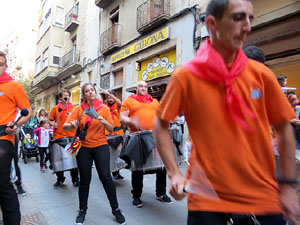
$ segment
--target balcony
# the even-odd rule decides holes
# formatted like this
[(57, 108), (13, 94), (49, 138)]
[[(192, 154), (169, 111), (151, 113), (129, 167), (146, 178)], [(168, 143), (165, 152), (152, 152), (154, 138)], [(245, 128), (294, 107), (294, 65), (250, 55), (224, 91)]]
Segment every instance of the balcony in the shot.
[(80, 63), (80, 51), (77, 51), (73, 49), (72, 50), (63, 56), (61, 60), (59, 72), (57, 74), (57, 82), (58, 82), (65, 79), (70, 76), (78, 73), (82, 70), (82, 66)]
[(120, 41), (121, 39), (121, 26), (120, 24), (116, 24), (101, 34), (100, 39), (100, 52), (105, 55), (106, 54), (120, 47), (121, 43)]
[(106, 8), (107, 7), (115, 1), (116, 0), (95, 0), (96, 7), (97, 6), (101, 8)]
[(31, 91), (34, 95), (35, 94), (42, 92), (42, 91), (47, 89), (52, 86), (56, 83), (57, 83), (55, 78), (57, 73), (58, 72), (52, 71), (48, 70), (50, 69), (45, 69), (47, 70), (41, 72), (41, 73), (34, 77), (33, 83), (33, 87)]
[(145, 33), (162, 24), (168, 21), (170, 17), (170, 9), (169, 0), (148, 0), (137, 8), (137, 31), (140, 33)]
[(66, 32), (70, 32), (70, 33), (74, 31), (79, 25), (78, 18), (78, 13), (79, 9), (78, 6), (73, 6), (75, 7), (72, 7), (70, 11), (69, 11), (65, 17), (65, 24), (64, 29)]

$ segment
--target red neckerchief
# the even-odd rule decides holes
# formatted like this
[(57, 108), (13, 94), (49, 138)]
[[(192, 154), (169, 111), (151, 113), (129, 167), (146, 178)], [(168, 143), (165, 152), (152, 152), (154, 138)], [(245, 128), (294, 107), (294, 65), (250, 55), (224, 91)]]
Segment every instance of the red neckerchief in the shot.
[[(65, 118), (66, 118), (65, 110), (66, 112), (67, 110), (66, 104), (64, 107), (63, 104), (60, 102), (59, 101), (58, 108), (60, 108), (63, 110), (60, 112), (60, 116), (62, 120)], [(72, 103), (68, 102), (67, 105), (68, 103), (68, 110), (72, 108), (73, 107)]]
[(114, 113), (115, 107), (117, 103), (115, 102), (114, 104), (110, 106), (107, 102), (106, 104), (109, 108), (113, 119), (114, 115)]
[(140, 102), (145, 103), (152, 103), (153, 99), (151, 95), (147, 93), (146, 95), (136, 95), (136, 94), (129, 96), (129, 98), (133, 98)]
[(236, 79), (241, 73), (247, 65), (248, 59), (245, 55), (242, 50), (237, 51), (236, 57), (230, 69), (227, 67), (222, 56), (215, 50), (211, 44), (209, 38), (206, 41), (198, 51), (195, 57), (183, 67), (187, 68), (192, 74), (193, 74), (201, 78), (211, 81), (219, 83), (224, 83), (226, 96), (225, 95), (227, 107), (232, 118), (240, 125), (246, 130), (250, 131), (251, 130), (248, 123), (246, 122), (243, 110), (247, 112), (247, 113), (251, 118), (256, 119), (256, 116), (253, 112), (245, 103), (239, 94), (235, 90), (233, 87), (233, 83)]
[[(94, 107), (96, 111), (103, 107), (105, 105), (97, 98), (93, 105), (91, 106), (87, 106), (86, 101), (83, 101), (81, 104), (82, 109), (84, 110), (90, 107)], [(92, 121), (92, 118), (89, 116), (87, 116), (86, 119), (84, 126), (85, 128), (86, 123), (89, 123), (90, 126), (90, 122)]]
[(0, 84), (12, 81), (15, 80), (6, 72), (4, 72), (0, 77)]

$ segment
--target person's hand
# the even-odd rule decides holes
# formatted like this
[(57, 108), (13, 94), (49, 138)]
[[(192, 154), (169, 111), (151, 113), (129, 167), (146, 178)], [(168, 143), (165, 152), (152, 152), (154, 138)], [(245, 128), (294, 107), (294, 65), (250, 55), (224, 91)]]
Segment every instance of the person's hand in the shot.
[(105, 124), (106, 122), (106, 121), (102, 116), (98, 116), (97, 120), (102, 124)]
[(178, 201), (181, 200), (187, 196), (187, 194), (188, 193), (184, 192), (184, 188), (187, 182), (186, 178), (180, 173), (175, 175), (174, 175), (170, 177), (170, 183), (169, 192), (174, 199)]
[(131, 118), (131, 122), (130, 120), (131, 124), (129, 125), (135, 128), (133, 129), (139, 130), (143, 130), (140, 125), (140, 123), (138, 119), (136, 118)]
[(102, 92), (102, 94), (107, 95), (109, 95), (109, 92), (108, 91), (103, 89)]
[(54, 128), (57, 129), (58, 127), (58, 123), (56, 121), (54, 124)]
[(79, 121), (78, 120), (74, 120), (69, 123), (74, 127), (77, 128), (79, 124)]
[(283, 184), (280, 188), (280, 199), (284, 213), (285, 218), (290, 222), (295, 225), (299, 225), (300, 223), (300, 212), (299, 199), (298, 197), (296, 188), (290, 185), (288, 185)]
[(5, 131), (8, 135), (15, 134), (17, 130), (17, 125), (15, 125), (12, 129), (11, 127), (13, 124), (13, 122), (9, 122), (7, 125), (7, 129), (6, 127)]
[(298, 119), (297, 118), (294, 122), (294, 125), (299, 126), (300, 126), (300, 120)]
[(294, 94), (289, 94), (287, 97), (288, 100), (292, 107), (295, 108), (296, 107), (298, 103), (298, 99), (296, 95)]

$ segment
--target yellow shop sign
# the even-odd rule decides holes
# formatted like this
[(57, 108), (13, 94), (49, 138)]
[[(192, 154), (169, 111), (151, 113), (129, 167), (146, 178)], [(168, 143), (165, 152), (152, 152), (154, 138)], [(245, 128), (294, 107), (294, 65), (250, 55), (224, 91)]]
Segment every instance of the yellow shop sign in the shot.
[(130, 46), (126, 48), (111, 56), (111, 64), (115, 63), (127, 57), (145, 49), (158, 43), (169, 38), (169, 28), (167, 27), (147, 37), (133, 45)]
[(170, 75), (175, 69), (176, 65), (176, 49), (164, 53), (159, 55), (159, 56), (151, 58), (142, 62), (141, 65), (141, 70), (139, 73), (139, 81), (149, 81), (155, 79), (159, 77), (162, 77)]

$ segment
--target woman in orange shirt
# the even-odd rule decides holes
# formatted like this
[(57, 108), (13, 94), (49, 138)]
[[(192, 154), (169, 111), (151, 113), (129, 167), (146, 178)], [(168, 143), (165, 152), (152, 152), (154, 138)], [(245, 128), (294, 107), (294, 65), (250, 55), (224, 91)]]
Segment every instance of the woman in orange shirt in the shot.
[[(96, 96), (96, 91), (94, 85), (87, 83), (82, 86), (81, 91), (83, 100), (81, 104), (75, 108), (63, 126), (64, 130), (70, 130), (79, 126), (80, 130), (86, 132), (81, 132), (81, 134), (86, 133), (85, 135), (80, 135), (80, 140), (82, 145), (76, 157), (79, 171), (80, 173), (79, 196), (79, 206), (80, 210), (76, 219), (76, 224), (79, 225), (84, 223), (86, 214), (89, 189), (91, 178), (91, 170), (93, 161), (94, 161), (98, 174), (110, 203), (112, 209), (112, 213), (116, 218), (117, 222), (120, 224), (126, 224), (125, 219), (118, 207), (118, 204), (115, 186), (110, 173), (110, 153), (105, 133), (105, 129), (111, 132), (113, 129), (111, 114), (109, 108), (102, 103)], [(98, 115), (97, 120), (83, 113), (83, 111), (90, 107), (94, 107)]]

